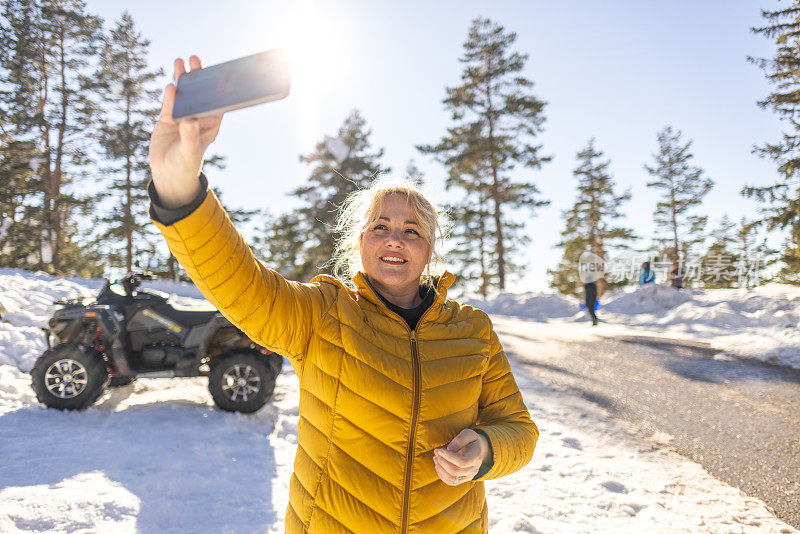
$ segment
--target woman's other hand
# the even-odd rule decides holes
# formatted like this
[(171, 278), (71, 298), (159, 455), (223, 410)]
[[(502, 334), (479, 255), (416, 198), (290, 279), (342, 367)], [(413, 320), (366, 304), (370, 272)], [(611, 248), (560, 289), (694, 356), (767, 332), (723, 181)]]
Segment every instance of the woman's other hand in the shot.
[(456, 485), (473, 479), (478, 472), (482, 464), (489, 459), (490, 449), (487, 439), (482, 435), (470, 429), (464, 429), (444, 448), (438, 448), (434, 450), (434, 465), (439, 478), (448, 485)]
[[(205, 151), (217, 135), (223, 115), (196, 119), (184, 119), (179, 123), (171, 119), (176, 90), (176, 83), (169, 83), (164, 92), (161, 112), (150, 139), (149, 158), (153, 181), (161, 203), (168, 208), (174, 208), (188, 204), (200, 193), (200, 183), (198, 179)], [(175, 81), (183, 74), (187, 72), (184, 60), (179, 58), (174, 61)], [(189, 58), (190, 70), (202, 69), (200, 58), (194, 55)]]

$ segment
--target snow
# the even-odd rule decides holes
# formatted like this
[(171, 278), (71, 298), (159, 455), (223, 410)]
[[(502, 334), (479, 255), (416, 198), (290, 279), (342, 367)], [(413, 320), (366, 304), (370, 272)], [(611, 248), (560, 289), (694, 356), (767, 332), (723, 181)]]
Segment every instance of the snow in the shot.
[(648, 284), (635, 291), (621, 294), (609, 302), (605, 307), (608, 311), (630, 315), (653, 313), (658, 313), (675, 308), (692, 299), (686, 292), (676, 290), (669, 286), (653, 284)]
[[(288, 364), (279, 377), (273, 399), (259, 412), (248, 416), (215, 410), (203, 379), (143, 379), (104, 394), (97, 405), (83, 412), (58, 412), (37, 404), (27, 373), (45, 346), (41, 331), (53, 309), (52, 299), (92, 296), (102, 285), (102, 280), (67, 279), (9, 269), (0, 269), (0, 303), (6, 308), (0, 336), (0, 532), (282, 532), (290, 474), (297, 444), (298, 382)], [(713, 478), (701, 466), (673, 452), (669, 435), (657, 434), (646, 440), (596, 405), (538, 381), (519, 368), (515, 375), (542, 435), (531, 464), (513, 475), (486, 483), (491, 533), (665, 532), (797, 533), (770, 513), (763, 502)], [(668, 293), (657, 287), (611, 296), (599, 313), (611, 323), (592, 330), (633, 328), (702, 337), (721, 331), (735, 337), (753, 329), (761, 345), (788, 322), (798, 323), (794, 305), (800, 290), (783, 286), (767, 286), (749, 291)], [(588, 324), (576, 330), (574, 322), (583, 320), (575, 300), (533, 294), (501, 297), (483, 304), (494, 313), (537, 318), (542, 350), (558, 350), (549, 342), (587, 334)], [(205, 306), (194, 286), (160, 281), (149, 284), (188, 306)], [(496, 314), (504, 329), (524, 328), (532, 322)], [(780, 337), (767, 350), (791, 352), (791, 338)], [(515, 338), (503, 339), (513, 364), (515, 360)]]
[(545, 320), (555, 318), (565, 318), (573, 316), (576, 310), (576, 304), (559, 295), (542, 293), (534, 293), (519, 295), (503, 293), (490, 300), (471, 300), (470, 304), (490, 314), (511, 315), (516, 315), (538, 320)]
[[(609, 293), (600, 299), (601, 305), (598, 314), (602, 323), (591, 335), (610, 337), (636, 333), (702, 343), (735, 356), (756, 358), (769, 363), (800, 368), (800, 287), (772, 283), (748, 289), (677, 290), (668, 285), (650, 284), (642, 287)], [(580, 308), (578, 299), (543, 293), (529, 293), (521, 295), (502, 294), (489, 302), (478, 300), (469, 302), (493, 314), (521, 317), (547, 323), (551, 328), (569, 336), (569, 325), (590, 320)], [(581, 338), (586, 339), (586, 333), (581, 329)]]

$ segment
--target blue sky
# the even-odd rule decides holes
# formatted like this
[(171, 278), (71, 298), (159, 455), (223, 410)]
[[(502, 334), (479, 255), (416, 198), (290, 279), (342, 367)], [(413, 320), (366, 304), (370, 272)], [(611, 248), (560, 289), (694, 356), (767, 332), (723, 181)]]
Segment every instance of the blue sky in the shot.
[(173, 58), (198, 53), (208, 65), (283, 45), (299, 48), (307, 66), (287, 100), (231, 113), (224, 119), (221, 132), (211, 151), (228, 156), (227, 170), (210, 174), (230, 205), (280, 212), (295, 204), (285, 193), (303, 183), (310, 170), (297, 159), (324, 135), (334, 134), (351, 109), (359, 108), (373, 131), (373, 145), (385, 149), (384, 162), (400, 173), (412, 157), (425, 173), (426, 189), (438, 200), (448, 200), (442, 185), (446, 170), (414, 149), (415, 144), (438, 142), (450, 121), (441, 103), (446, 87), (459, 83), (461, 49), (473, 17), (487, 17), (519, 35), (515, 49), (530, 55), (524, 74), (535, 83), (534, 94), (548, 102), (542, 144), (555, 159), (538, 171), (519, 170), (519, 178), (535, 182), (551, 205), (526, 218), (533, 243), (520, 253), (530, 264), (523, 279), (509, 285), (512, 292), (546, 289), (546, 270), (557, 265), (561, 252), (554, 247), (563, 224), (560, 213), (574, 202), (576, 154), (593, 136), (610, 161), (619, 190), (630, 187), (634, 198), (624, 208), (627, 223), (649, 244), (656, 193), (645, 186), (649, 177), (643, 168), (656, 150), (656, 132), (669, 123), (694, 141), (695, 162), (717, 183), (702, 208), (715, 226), (723, 214), (755, 216), (758, 205), (738, 193), (745, 184), (770, 184), (777, 179), (774, 165), (751, 154), (752, 146), (779, 138), (781, 126), (775, 115), (755, 105), (771, 90), (760, 70), (746, 60), (747, 55), (770, 56), (774, 45), (748, 29), (761, 23), (760, 8), (775, 8), (775, 0), (639, 2), (443, 1), (215, 1), (177, 2), (90, 0), (87, 8), (111, 22), (128, 8), (143, 35), (151, 39), (151, 64), (171, 72)]

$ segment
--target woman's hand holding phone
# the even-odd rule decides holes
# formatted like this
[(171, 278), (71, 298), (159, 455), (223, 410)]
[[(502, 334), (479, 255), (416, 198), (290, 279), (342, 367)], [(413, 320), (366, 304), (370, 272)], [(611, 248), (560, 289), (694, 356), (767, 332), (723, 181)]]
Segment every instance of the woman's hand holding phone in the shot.
[[(164, 92), (161, 112), (150, 139), (149, 158), (153, 181), (161, 203), (167, 208), (174, 208), (189, 204), (199, 194), (200, 184), (198, 179), (205, 151), (217, 136), (223, 115), (219, 115), (197, 119), (183, 119), (179, 123), (173, 120), (172, 113), (176, 90), (176, 83), (169, 83)], [(183, 59), (176, 59), (174, 64), (175, 68), (175, 81), (186, 72), (186, 66)], [(189, 60), (190, 70), (202, 69), (201, 60), (193, 54)]]

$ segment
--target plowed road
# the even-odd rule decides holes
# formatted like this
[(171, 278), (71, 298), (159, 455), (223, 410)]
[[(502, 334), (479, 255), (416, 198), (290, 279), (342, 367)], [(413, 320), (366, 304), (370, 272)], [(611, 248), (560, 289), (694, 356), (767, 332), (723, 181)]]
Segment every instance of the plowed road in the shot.
[[(702, 344), (658, 337), (634, 336), (548, 343), (549, 350), (543, 350), (534, 333), (529, 337), (519, 334), (520, 328), (503, 329), (502, 321), (496, 321), (495, 327), (504, 343), (509, 342), (513, 349), (507, 351), (515, 363), (516, 372), (527, 372), (544, 381), (568, 390), (602, 406), (615, 416), (632, 423), (649, 435), (658, 431), (673, 436), (672, 445), (676, 451), (702, 465), (715, 477), (765, 502), (779, 518), (800, 529), (800, 371), (724, 355)], [(583, 323), (575, 328), (587, 329)]]

